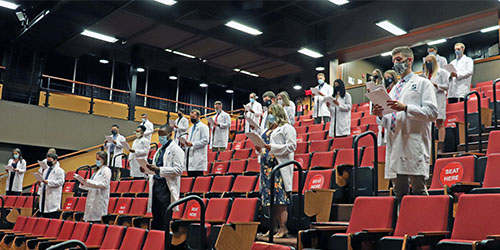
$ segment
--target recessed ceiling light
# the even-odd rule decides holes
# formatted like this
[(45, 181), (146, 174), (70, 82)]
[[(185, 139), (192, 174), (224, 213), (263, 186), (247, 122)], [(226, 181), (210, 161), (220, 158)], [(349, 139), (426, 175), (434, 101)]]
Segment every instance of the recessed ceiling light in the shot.
[(376, 25), (397, 36), (407, 34), (407, 32), (393, 24), (389, 21), (387, 20), (386, 20), (376, 23)]
[(204, 88), (208, 87), (208, 84), (206, 83), (200, 83), (199, 86)]
[(11, 2), (0, 0), (0, 7), (3, 7), (8, 9), (15, 10), (20, 6), (16, 4)]
[(323, 55), (315, 51), (305, 48), (301, 48), (298, 52), (303, 54), (314, 58), (318, 58), (323, 57)]
[(142, 67), (138, 67), (137, 70), (137, 72), (142, 72), (140, 73), (145, 72), (145, 69)]
[(168, 77), (170, 78), (168, 79), (172, 80), (176, 80), (179, 78), (176, 76), (172, 75)]
[(226, 92), (227, 93), (231, 94), (235, 92), (231, 89), (227, 89)]
[(109, 60), (105, 59), (100, 59), (99, 62), (103, 64), (108, 64), (109, 62)]
[(341, 6), (339, 5), (343, 5), (349, 3), (349, 1), (347, 0), (328, 0), (331, 2), (335, 4)]
[(114, 43), (119, 40), (115, 38), (110, 36), (106, 35), (91, 31), (87, 30), (85, 30), (80, 34), (82, 35), (94, 38), (100, 40), (105, 41), (110, 43)]
[(385, 56), (383, 57), (388, 56), (392, 55), (392, 51), (388, 51), (380, 54), (382, 55), (380, 56)]
[(445, 43), (447, 40), (443, 38), (444, 39), (440, 39), (432, 41), (426, 44), (430, 46), (438, 44)]
[(314, 69), (317, 71), (324, 71), (325, 69), (325, 67), (321, 66), (319, 66)]
[(481, 33), (486, 33), (491, 31), (498, 30), (500, 27), (499, 25), (495, 25), (495, 26), (490, 27), (482, 29), (481, 28)]
[(296, 84), (292, 87), (296, 90), (298, 90), (302, 89), (302, 86), (300, 84)]
[(153, 0), (155, 1), (163, 4), (169, 6), (171, 6), (177, 3), (177, 1), (173, 0)]
[(254, 28), (240, 23), (235, 21), (230, 21), (224, 25), (240, 31), (244, 32), (248, 34), (255, 35), (253, 36), (261, 35), (262, 33), (261, 31)]

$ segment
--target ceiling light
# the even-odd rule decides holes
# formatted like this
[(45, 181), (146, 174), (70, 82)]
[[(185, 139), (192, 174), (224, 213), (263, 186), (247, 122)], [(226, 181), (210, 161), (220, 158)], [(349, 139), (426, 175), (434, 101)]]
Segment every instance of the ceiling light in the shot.
[(376, 25), (397, 36), (407, 34), (407, 32), (396, 26), (389, 21), (387, 20), (386, 20), (376, 23)]
[(444, 39), (440, 39), (432, 41), (426, 44), (430, 46), (438, 44), (445, 43), (447, 40), (443, 38)]
[(179, 78), (176, 76), (169, 76), (169, 79), (172, 80), (176, 80)]
[(314, 69), (317, 71), (324, 71), (325, 69), (325, 67), (321, 66), (319, 66)]
[(85, 30), (80, 34), (82, 35), (94, 38), (100, 40), (105, 41), (110, 43), (114, 43), (119, 40), (115, 38), (110, 36), (105, 35), (95, 32), (87, 30)]
[(486, 33), (491, 31), (498, 30), (500, 27), (500, 25), (497, 25), (490, 27), (482, 29), (481, 28), (481, 33)]
[(176, 68), (171, 68), (169, 74), (169, 79), (172, 80), (177, 80), (178, 78), (178, 72)]
[(392, 51), (388, 51), (380, 54), (382, 55), (380, 56), (385, 56), (383, 57), (388, 56), (392, 55)]
[(145, 69), (142, 67), (138, 67), (137, 70), (137, 72), (141, 72), (139, 73), (145, 72)]
[(200, 83), (199, 86), (203, 88), (209, 87), (208, 86), (208, 84), (206, 83)]
[(323, 57), (323, 55), (315, 51), (313, 51), (309, 49), (305, 48), (301, 48), (298, 52), (303, 54), (314, 58), (318, 58)]
[(301, 90), (302, 88), (302, 86), (298, 84), (296, 84), (292, 87), (296, 90)]
[(177, 1), (173, 0), (153, 0), (155, 1), (163, 4), (169, 6), (171, 6), (177, 3)]
[(263, 34), (262, 33), (262, 32), (256, 29), (234, 21), (230, 21), (224, 25), (241, 31), (255, 36)]
[(231, 89), (227, 89), (226, 92), (227, 93), (231, 94), (235, 92)]
[(328, 0), (331, 2), (335, 4), (340, 6), (341, 5), (347, 4), (349, 1), (347, 0)]
[(237, 68), (233, 70), (236, 72), (237, 72), (251, 76), (255, 77), (259, 77), (259, 75), (254, 73), (249, 72), (244, 70), (238, 69)]
[(20, 6), (16, 4), (11, 2), (0, 0), (0, 7), (8, 8), (9, 9), (14, 10), (18, 8)]
[(108, 64), (109, 62), (109, 60), (105, 59), (100, 59), (99, 62), (103, 64)]
[(192, 59), (196, 58), (196, 56), (185, 53), (178, 51), (176, 51), (166, 48), (165, 51), (168, 52), (178, 55)]

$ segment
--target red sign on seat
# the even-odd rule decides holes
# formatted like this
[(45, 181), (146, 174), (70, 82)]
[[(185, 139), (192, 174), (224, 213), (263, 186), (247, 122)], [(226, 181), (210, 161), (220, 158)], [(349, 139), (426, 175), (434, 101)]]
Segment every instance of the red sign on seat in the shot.
[(462, 164), (458, 162), (453, 162), (448, 164), (443, 168), (442, 169), (440, 175), (440, 180), (443, 186), (444, 185), (451, 186), (456, 183), (461, 181), (463, 177), (464, 171)]

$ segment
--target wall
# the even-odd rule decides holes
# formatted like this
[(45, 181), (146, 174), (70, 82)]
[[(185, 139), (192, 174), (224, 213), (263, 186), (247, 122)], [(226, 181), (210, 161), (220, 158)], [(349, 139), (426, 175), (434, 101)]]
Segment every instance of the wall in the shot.
[[(367, 61), (363, 60), (354, 61), (342, 64), (342, 79), (347, 87), (354, 86), (358, 84), (358, 79), (365, 83), (365, 79), (361, 75), (368, 73), (372, 73), (374, 69), (379, 68), (379, 66)], [(352, 103), (354, 104), (368, 101), (368, 99), (364, 96), (365, 92), (365, 87), (359, 87), (355, 88), (349, 89), (346, 91), (351, 94), (352, 98)], [(351, 85), (348, 80), (350, 77), (354, 78), (355, 85)]]
[(498, 69), (500, 68), (500, 60), (496, 60), (492, 61), (484, 62), (480, 63), (476, 63), (474, 66), (474, 73), (472, 79), (472, 83), (475, 84), (475, 83), (487, 81), (492, 80), (499, 78), (500, 78), (500, 73)]

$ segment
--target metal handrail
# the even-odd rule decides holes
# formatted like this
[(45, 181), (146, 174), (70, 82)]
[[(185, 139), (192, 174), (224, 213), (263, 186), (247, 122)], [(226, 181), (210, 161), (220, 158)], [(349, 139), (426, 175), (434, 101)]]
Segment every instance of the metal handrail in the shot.
[(68, 249), (74, 247), (81, 247), (79, 248), (83, 250), (87, 250), (87, 249), (86, 245), (82, 242), (78, 240), (69, 240), (64, 242), (63, 242), (50, 247), (46, 250), (63, 250)]
[(115, 166), (116, 158), (122, 156), (128, 157), (127, 156), (127, 154), (123, 153), (115, 155), (114, 155), (111, 162), (111, 166), (109, 167), (114, 168)]
[[(270, 187), (271, 185), (270, 194), (270, 220), (269, 239), (269, 243), (273, 243), (274, 227), (274, 204), (275, 184), (274, 186), (276, 172), (280, 170), (281, 168), (286, 167), (293, 164), (298, 170), (298, 178), (299, 183), (298, 192), (298, 223), (297, 228), (300, 229), (300, 224), (302, 219), (303, 203), (303, 197), (302, 192), (304, 183), (302, 183), (303, 175), (301, 164), (294, 160), (292, 161), (286, 162), (274, 167), (270, 174)], [(297, 242), (298, 244), (298, 237)]]
[(83, 170), (87, 170), (87, 171), (84, 178), (86, 179), (90, 176), (87, 175), (91, 174), (92, 168), (90, 165), (84, 165), (82, 166), (81, 166), (78, 168), (77, 169), (75, 172), (78, 173), (78, 171)]
[(205, 214), (205, 205), (202, 199), (198, 196), (194, 195), (191, 195), (170, 204), (167, 209), (166, 214), (167, 212), (166, 223), (167, 227), (165, 231), (165, 250), (170, 250), (171, 248), (170, 226), (170, 222), (172, 218), (172, 212), (173, 208), (183, 203), (186, 203), (191, 200), (196, 200), (199, 204), (201, 209), (200, 220), (201, 236), (200, 234), (201, 245), (201, 249), (205, 249), (204, 246), (206, 245)]
[(494, 118), (495, 116), (494, 123), (494, 129), (497, 129), (498, 127), (497, 106), (497, 100), (496, 89), (496, 85), (500, 80), (500, 78), (497, 79), (492, 82), (493, 88), (493, 99), (494, 105)]
[(467, 105), (469, 98), (470, 95), (476, 95), (478, 104), (477, 103), (478, 113), (478, 118), (479, 138), (479, 152), (482, 153), (482, 134), (481, 113), (481, 101), (480, 94), (476, 91), (472, 91), (468, 93), (467, 93), (464, 98), (464, 111), (465, 131), (465, 152), (469, 152), (469, 129), (468, 118), (467, 116), (468, 112)]
[(374, 173), (372, 177), (372, 184), (373, 196), (378, 196), (378, 150), (377, 135), (372, 131), (367, 131), (363, 133), (354, 137), (353, 143), (354, 155), (354, 168), (352, 172), (352, 181), (353, 179), (352, 189), (350, 192), (350, 197), (353, 202), (356, 197), (356, 171), (359, 167), (360, 163), (358, 158), (358, 144), (360, 139), (366, 136), (370, 135), (372, 138), (374, 149), (374, 160), (373, 165), (374, 169)]

